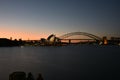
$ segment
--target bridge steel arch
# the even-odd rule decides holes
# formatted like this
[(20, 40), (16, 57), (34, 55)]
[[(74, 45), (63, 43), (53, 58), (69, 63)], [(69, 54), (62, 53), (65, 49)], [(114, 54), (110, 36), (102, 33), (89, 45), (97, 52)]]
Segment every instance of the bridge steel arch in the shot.
[(72, 33), (68, 33), (61, 36), (58, 38), (63, 39), (68, 38), (68, 37), (76, 35), (82, 35), (87, 36), (97, 41), (100, 41), (101, 43), (102, 40), (103, 39), (95, 35), (89, 33), (83, 32), (70, 32)]

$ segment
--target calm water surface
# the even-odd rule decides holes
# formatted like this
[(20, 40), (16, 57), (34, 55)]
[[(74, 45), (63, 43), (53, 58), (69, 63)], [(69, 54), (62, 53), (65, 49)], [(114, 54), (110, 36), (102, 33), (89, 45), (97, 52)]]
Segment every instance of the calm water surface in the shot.
[(36, 77), (38, 73), (42, 73), (44, 80), (87, 80), (91, 79), (100, 80), (111, 80), (116, 78), (120, 79), (120, 69), (119, 71), (120, 65), (120, 46), (95, 46), (80, 45), (76, 46), (71, 46), (53, 47), (22, 47), (24, 48), (16, 47), (0, 47), (0, 80), (9, 80), (9, 74), (15, 71), (22, 71), (27, 72), (25, 73), (32, 72), (34, 76), (35, 77)]

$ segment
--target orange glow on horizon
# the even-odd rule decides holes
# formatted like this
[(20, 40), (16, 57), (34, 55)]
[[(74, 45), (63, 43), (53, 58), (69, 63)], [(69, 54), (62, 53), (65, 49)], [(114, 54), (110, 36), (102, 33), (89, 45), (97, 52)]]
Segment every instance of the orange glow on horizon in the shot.
[(16, 27), (13, 25), (12, 27), (13, 27), (15, 28), (13, 28), (12, 29), (10, 24), (9, 26), (9, 28), (7, 24), (2, 24), (4, 25), (0, 24), (0, 38), (6, 38), (10, 39), (12, 36), (12, 40), (17, 39), (18, 40), (19, 39), (26, 40), (30, 39), (28, 40), (40, 40), (42, 38), (47, 38), (49, 36), (47, 32), (45, 33), (42, 32), (40, 33), (36, 31), (31, 31), (31, 29), (27, 29), (26, 28), (24, 29), (19, 27), (21, 26)]
[(29, 40), (27, 39), (32, 40), (40, 40), (42, 38), (47, 38), (48, 36), (49, 35), (41, 34), (35, 34), (24, 32), (12, 32), (5, 30), (7, 31), (0, 31), (0, 38), (6, 38), (10, 39), (11, 36), (12, 38), (12, 40), (16, 39)]

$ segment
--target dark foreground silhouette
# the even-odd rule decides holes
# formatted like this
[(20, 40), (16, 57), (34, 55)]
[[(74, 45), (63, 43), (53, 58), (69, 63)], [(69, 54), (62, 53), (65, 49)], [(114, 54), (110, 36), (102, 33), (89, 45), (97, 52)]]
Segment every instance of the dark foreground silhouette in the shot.
[(31, 72), (30, 71), (26, 77), (26, 73), (24, 72), (13, 72), (13, 73), (9, 75), (9, 80), (43, 80), (43, 78), (41, 74), (39, 73), (37, 78), (35, 79)]

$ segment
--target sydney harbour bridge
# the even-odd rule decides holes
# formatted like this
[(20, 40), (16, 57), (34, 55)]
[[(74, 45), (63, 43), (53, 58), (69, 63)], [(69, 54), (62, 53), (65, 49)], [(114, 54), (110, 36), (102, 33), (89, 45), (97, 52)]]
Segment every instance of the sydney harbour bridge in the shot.
[[(48, 37), (47, 40), (50, 44), (74, 44), (87, 43), (95, 43), (99, 44), (103, 42), (102, 38), (99, 37), (93, 34), (84, 32), (70, 32), (72, 33), (68, 33), (58, 37), (53, 34)], [(77, 36), (81, 36), (81, 35), (86, 37), (88, 38), (84, 38), (86, 39), (80, 37), (76, 38), (68, 38), (70, 37)]]

